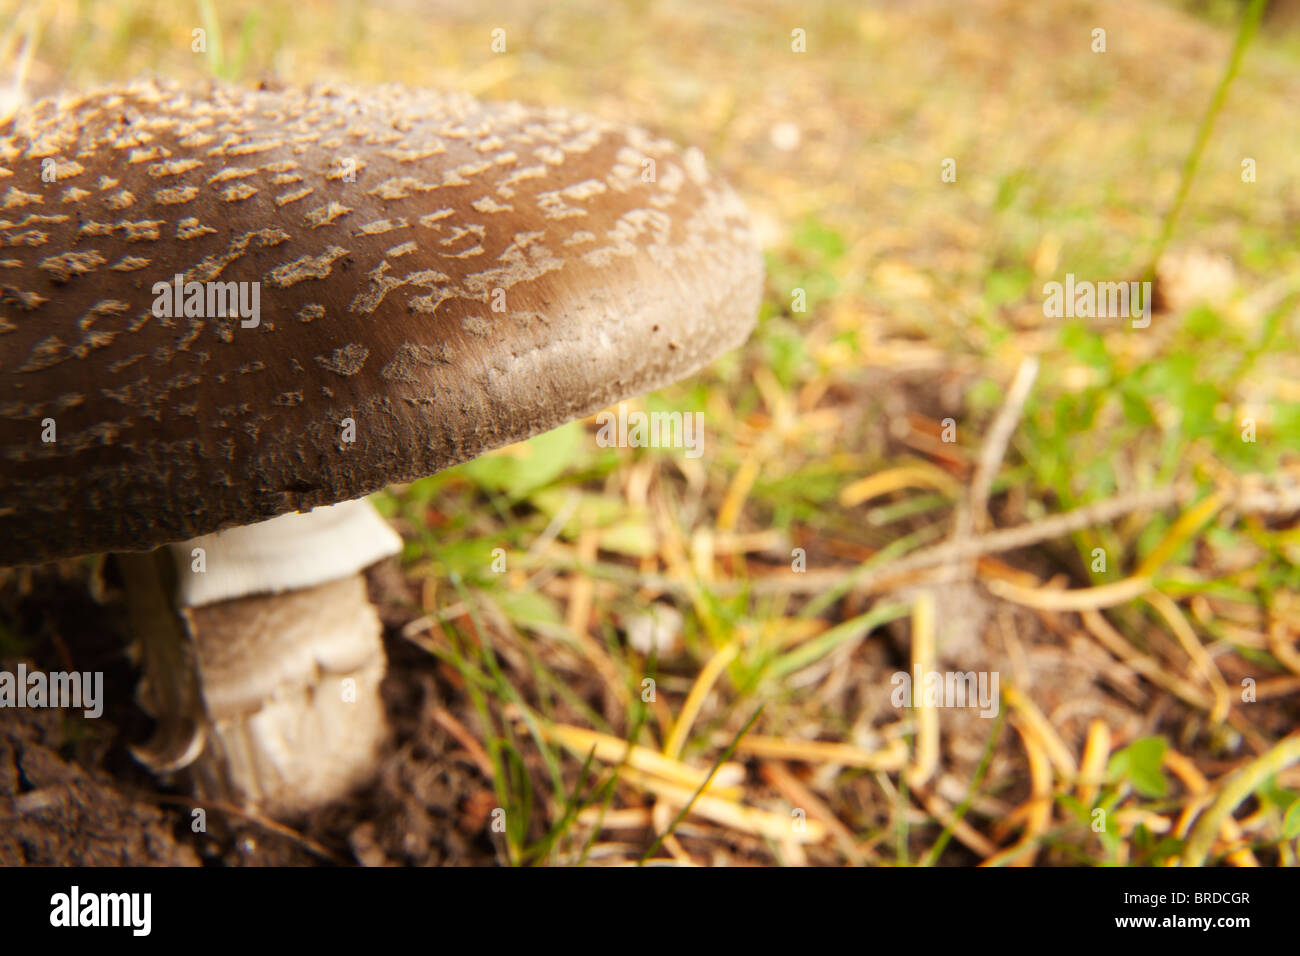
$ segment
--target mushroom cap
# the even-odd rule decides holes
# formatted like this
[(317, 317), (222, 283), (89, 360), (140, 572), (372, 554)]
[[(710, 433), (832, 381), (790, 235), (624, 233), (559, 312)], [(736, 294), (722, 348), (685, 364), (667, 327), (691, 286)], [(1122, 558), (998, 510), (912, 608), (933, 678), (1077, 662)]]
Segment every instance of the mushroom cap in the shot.
[[(738, 197), (708, 172), (701, 156), (639, 129), (557, 109), (477, 101), (465, 95), (384, 87), (257, 90), (211, 85), (199, 91), (152, 81), (42, 102), (0, 126), (0, 566), (105, 551), (139, 550), (346, 499), (439, 471), (688, 375), (745, 339), (754, 323), (761, 290), (761, 259)], [(236, 282), (260, 313), (221, 316), (214, 290), (233, 295)], [(178, 275), (204, 292), (183, 286), (173, 316), (163, 307)]]

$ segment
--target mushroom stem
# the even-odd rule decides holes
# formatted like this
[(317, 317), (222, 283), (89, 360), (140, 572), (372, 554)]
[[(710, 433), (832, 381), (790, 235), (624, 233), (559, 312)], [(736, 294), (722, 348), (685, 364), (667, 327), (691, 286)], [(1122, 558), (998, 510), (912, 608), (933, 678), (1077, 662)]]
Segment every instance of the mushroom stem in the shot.
[(373, 776), (387, 727), (379, 689), (385, 670), (380, 621), (368, 599), (364, 575), (358, 575), (283, 594), (240, 598), (184, 611), (199, 663), (207, 721), (207, 747), (192, 768), (196, 795), (258, 807), (274, 816), (292, 816), (340, 798)]
[(354, 501), (201, 537), (147, 554), (118, 555), (131, 608), (132, 627), (139, 641), (143, 674), (138, 695), (141, 703), (159, 722), (154, 738), (133, 752), (156, 773), (190, 768), (197, 796), (257, 808), (274, 816), (291, 817), (340, 798), (373, 775), (386, 728), (379, 688), (385, 669), (380, 620), (368, 598), (362, 568), (400, 549), (400, 540), (366, 501)]
[(175, 575), (165, 548), (147, 553), (121, 553), (114, 556), (127, 596), (133, 643), (143, 674), (135, 693), (142, 708), (158, 722), (150, 741), (130, 748), (136, 759), (156, 773), (173, 772), (191, 764), (203, 750), (205, 736), (202, 700), (193, 646), (186, 629), (171, 600)]

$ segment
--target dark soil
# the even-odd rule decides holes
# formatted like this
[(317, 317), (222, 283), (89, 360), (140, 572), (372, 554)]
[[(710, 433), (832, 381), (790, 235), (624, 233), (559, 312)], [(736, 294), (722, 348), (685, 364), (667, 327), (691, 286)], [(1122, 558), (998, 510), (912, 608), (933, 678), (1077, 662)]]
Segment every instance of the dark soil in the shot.
[(0, 865), (492, 865), (498, 860), (485, 819), (494, 803), (490, 784), (457, 742), (432, 718), (440, 706), (472, 728), (474, 717), (432, 657), (399, 637), (396, 630), (414, 615), (402, 608), (404, 582), (393, 567), (372, 569), (372, 594), (385, 620), (389, 671), (382, 690), (393, 735), (378, 781), (366, 790), (284, 828), (218, 807), (205, 807), (206, 825), (201, 829), (181, 779), (168, 789), (133, 761), (127, 745), (148, 739), (150, 721), (134, 703), (136, 673), (126, 657), (119, 613), (91, 598), (86, 564), (69, 562), (38, 569), (0, 572), (0, 669), (14, 671), (20, 659), (40, 670), (104, 671), (104, 714), (97, 719), (54, 709), (0, 709)]

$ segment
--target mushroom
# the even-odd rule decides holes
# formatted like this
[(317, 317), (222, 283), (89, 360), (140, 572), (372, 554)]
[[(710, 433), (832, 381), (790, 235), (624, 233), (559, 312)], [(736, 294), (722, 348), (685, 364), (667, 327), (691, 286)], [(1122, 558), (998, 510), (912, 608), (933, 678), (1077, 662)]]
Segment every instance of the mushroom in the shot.
[(401, 545), (363, 497), (389, 484), (425, 476), (689, 375), (749, 335), (760, 298), (762, 264), (737, 195), (709, 174), (701, 155), (635, 128), (553, 108), (481, 103), (468, 96), (388, 87), (249, 90), (214, 84), (198, 90), (153, 81), (42, 101), (0, 126), (0, 566), (112, 552), (124, 583), (142, 669), (139, 699), (158, 721), (154, 737), (136, 753), (159, 772), (190, 768), (197, 793), (289, 817), (340, 797), (372, 775), (386, 730), (377, 689), (385, 667), (379, 625), (360, 572)]

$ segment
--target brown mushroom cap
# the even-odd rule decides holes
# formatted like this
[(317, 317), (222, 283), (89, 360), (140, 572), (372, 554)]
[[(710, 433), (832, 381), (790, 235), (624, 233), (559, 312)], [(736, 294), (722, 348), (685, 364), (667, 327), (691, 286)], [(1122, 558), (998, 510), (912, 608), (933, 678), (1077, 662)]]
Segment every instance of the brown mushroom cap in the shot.
[[(139, 550), (366, 494), (387, 484), (427, 475), (688, 375), (747, 337), (760, 297), (761, 261), (738, 198), (707, 173), (701, 156), (637, 129), (555, 109), (480, 103), (467, 96), (390, 88), (251, 91), (214, 85), (200, 93), (152, 82), (43, 102), (0, 127), (0, 566), (103, 551)], [(153, 287), (179, 273), (189, 282), (260, 282), (260, 326), (244, 328), (239, 317), (157, 317)], [(54, 419), (57, 441), (41, 441), (46, 419)], [(344, 420), (355, 421), (355, 443), (344, 442)]]

